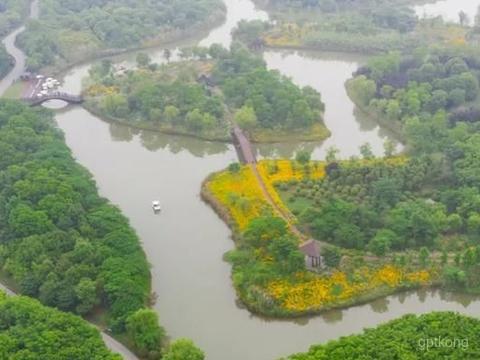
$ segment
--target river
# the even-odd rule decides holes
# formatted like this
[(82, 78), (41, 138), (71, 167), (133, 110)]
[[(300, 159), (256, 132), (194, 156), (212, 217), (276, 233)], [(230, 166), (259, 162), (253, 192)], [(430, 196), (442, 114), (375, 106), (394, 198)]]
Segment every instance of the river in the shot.
[[(92, 115), (82, 108), (73, 106), (56, 111), (56, 121), (65, 134), (66, 141), (78, 161), (89, 169), (97, 182), (101, 194), (119, 206), (138, 233), (152, 267), (152, 287), (158, 297), (155, 307), (159, 314), (161, 322), (172, 338), (190, 337), (206, 352), (208, 360), (272, 360), (284, 355), (307, 350), (310, 345), (361, 331), (365, 327), (370, 327), (408, 313), (422, 313), (434, 310), (452, 310), (474, 315), (480, 312), (480, 301), (470, 296), (449, 294), (437, 291), (421, 291), (400, 294), (344, 310), (327, 312), (321, 316), (293, 321), (267, 320), (254, 316), (238, 305), (230, 277), (230, 266), (222, 260), (224, 253), (234, 248), (229, 229), (199, 197), (201, 183), (209, 173), (222, 169), (237, 158), (232, 145), (197, 140), (190, 138), (136, 130), (126, 126), (107, 123)], [(327, 146), (336, 146), (344, 157), (358, 153), (358, 146), (367, 141), (371, 143), (376, 153), (381, 155), (383, 142), (392, 135), (361, 116), (347, 96), (343, 85), (363, 59), (339, 54), (321, 54), (285, 51), (269, 51), (264, 55), (269, 68), (276, 69), (289, 76), (300, 85), (311, 85), (321, 92), (326, 106), (325, 121), (333, 136), (324, 143), (300, 143), (264, 145), (258, 147), (261, 156), (291, 156), (296, 149), (306, 147), (314, 151), (314, 158), (322, 159)], [(231, 42), (230, 31), (240, 19), (266, 18), (266, 13), (256, 10), (250, 0), (226, 0), (228, 19), (224, 25), (212, 31), (202, 44), (209, 44), (214, 41), (227, 45)], [(64, 77), (64, 89), (74, 92), (80, 92), (82, 78), (86, 77), (90, 64), (72, 68)], [(164, 211), (158, 217), (152, 213), (150, 205), (153, 199), (161, 200)], [(153, 49), (148, 52), (157, 63), (163, 61), (163, 49)], [(113, 58), (117, 61), (132, 62), (135, 54)]]

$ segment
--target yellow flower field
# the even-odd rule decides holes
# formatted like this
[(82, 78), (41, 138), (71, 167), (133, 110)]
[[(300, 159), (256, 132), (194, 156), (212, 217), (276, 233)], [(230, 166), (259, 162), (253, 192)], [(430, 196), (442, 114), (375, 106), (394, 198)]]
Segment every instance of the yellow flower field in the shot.
[(425, 270), (414, 272), (406, 272), (399, 268), (392, 265), (388, 265), (376, 270), (364, 267), (356, 270), (352, 277), (357, 281), (349, 280), (345, 273), (338, 271), (329, 276), (301, 276), (297, 284), (287, 280), (280, 280), (270, 283), (267, 288), (267, 294), (277, 301), (285, 310), (295, 312), (302, 312), (312, 310), (318, 310), (326, 306), (366, 294), (370, 291), (386, 286), (393, 289), (403, 284), (418, 285), (424, 285), (428, 284), (431, 278), (431, 274)]
[(242, 166), (240, 171), (236, 173), (227, 170), (214, 175), (212, 179), (208, 182), (207, 186), (210, 191), (219, 202), (229, 210), (230, 214), (240, 230), (245, 229), (249, 222), (257, 217), (261, 216), (263, 211), (271, 210), (270, 206), (265, 199), (257, 180), (252, 170), (249, 166)]

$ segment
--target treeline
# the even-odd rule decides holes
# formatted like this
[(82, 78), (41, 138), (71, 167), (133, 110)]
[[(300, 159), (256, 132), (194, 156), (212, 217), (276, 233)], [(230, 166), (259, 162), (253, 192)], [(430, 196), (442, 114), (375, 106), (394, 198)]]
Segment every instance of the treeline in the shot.
[(202, 26), (207, 27), (212, 23), (224, 16), (224, 7), (222, 2), (218, 0), (151, 0), (139, 2), (134, 2), (126, 0), (110, 0), (106, 1), (78, 0), (73, 1), (53, 0), (40, 1), (40, 19), (36, 21), (31, 21), (27, 27), (27, 31), (19, 37), (19, 44), (25, 51), (28, 56), (27, 65), (30, 70), (37, 70), (45, 66), (64, 62), (69, 63), (83, 58), (87, 55), (93, 56), (103, 49), (119, 49), (142, 46), (146, 41), (167, 40), (193, 29), (198, 29)]
[(105, 346), (98, 330), (79, 317), (61, 312), (57, 310), (43, 306), (38, 301), (25, 297), (12, 297), (8, 298), (0, 291), (0, 359), (65, 360), (69, 359), (84, 360), (120, 360), (122, 356), (112, 354)]
[(451, 359), (474, 360), (480, 356), (479, 340), (480, 320), (450, 312), (442, 313), (438, 312), (419, 316), (413, 315), (408, 315), (372, 329), (366, 329), (362, 334), (344, 337), (339, 340), (331, 341), (323, 345), (312, 346), (308, 353), (292, 355), (287, 359), (292, 360), (349, 360), (412, 359)]
[[(156, 313), (146, 309), (150, 299), (150, 278), (149, 267), (137, 236), (120, 211), (98, 195), (96, 186), (89, 173), (75, 162), (64, 142), (61, 133), (53, 126), (50, 113), (43, 110), (35, 111), (16, 102), (2, 101), (0, 105), (0, 194), (0, 267), (4, 273), (12, 278), (21, 293), (38, 298), (43, 304), (82, 315), (87, 315), (106, 309), (108, 326), (116, 333), (128, 333), (130, 341), (139, 352), (155, 358), (160, 351), (163, 330), (159, 327)], [(139, 318), (151, 326), (137, 327), (133, 326)], [(150, 336), (146, 342), (142, 340), (142, 331), (146, 331)]]

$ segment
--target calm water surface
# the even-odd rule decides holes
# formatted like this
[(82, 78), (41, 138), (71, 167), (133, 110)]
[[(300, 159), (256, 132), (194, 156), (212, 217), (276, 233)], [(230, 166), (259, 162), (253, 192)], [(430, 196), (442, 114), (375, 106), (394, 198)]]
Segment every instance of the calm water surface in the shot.
[[(152, 267), (152, 286), (158, 297), (156, 305), (162, 323), (173, 338), (190, 337), (206, 351), (208, 360), (272, 360), (291, 353), (307, 350), (310, 345), (353, 333), (408, 313), (422, 313), (434, 310), (454, 310), (473, 315), (480, 312), (480, 302), (472, 297), (432, 291), (405, 293), (341, 311), (333, 311), (311, 319), (301, 319), (294, 321), (269, 321), (254, 316), (237, 304), (230, 278), (230, 266), (222, 260), (223, 254), (234, 247), (229, 229), (199, 197), (201, 182), (212, 172), (220, 170), (236, 159), (234, 148), (228, 144), (206, 142), (188, 138), (135, 130), (129, 127), (106, 123), (79, 107), (68, 107), (57, 111), (56, 118), (59, 126), (65, 133), (67, 143), (78, 161), (90, 170), (98, 184), (100, 193), (120, 207), (138, 233)], [(276, 69), (289, 76), (300, 86), (309, 85), (320, 91), (327, 106), (325, 120), (333, 135), (324, 143), (268, 145), (258, 147), (262, 156), (291, 156), (297, 148), (309, 147), (317, 158), (323, 158), (326, 147), (335, 145), (344, 157), (358, 153), (358, 147), (368, 141), (379, 155), (382, 151), (382, 143), (391, 135), (360, 115), (346, 95), (343, 85), (362, 60), (334, 54), (321, 54), (290, 52), (268, 52), (264, 55), (270, 69)], [(265, 18), (265, 13), (257, 11), (249, 0), (226, 0), (229, 11), (227, 23), (213, 32), (201, 43), (206, 45), (216, 41), (228, 46), (231, 40), (230, 31), (240, 19)], [(89, 65), (75, 67), (65, 77), (64, 89), (74, 92), (81, 91), (81, 81), (88, 73)], [(150, 205), (153, 199), (160, 199), (164, 210), (157, 216), (152, 213)], [(153, 60), (163, 62), (163, 48), (150, 51)], [(135, 54), (114, 58), (120, 62), (133, 63)], [(59, 103), (50, 103), (49, 107), (58, 107)]]
[(452, 22), (459, 22), (459, 12), (462, 11), (467, 14), (471, 24), (473, 24), (474, 19), (477, 13), (480, 2), (479, 0), (443, 0), (435, 3), (427, 4), (420, 6), (413, 7), (418, 16), (422, 18), (425, 17), (429, 18), (434, 17), (441, 16), (445, 21)]

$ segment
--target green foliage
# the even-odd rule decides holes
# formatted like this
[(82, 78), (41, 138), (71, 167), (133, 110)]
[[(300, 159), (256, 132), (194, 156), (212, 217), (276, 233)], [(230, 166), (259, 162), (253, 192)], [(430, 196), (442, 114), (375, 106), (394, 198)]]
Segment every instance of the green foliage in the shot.
[(331, 246), (327, 246), (322, 249), (322, 255), (324, 259), (326, 265), (330, 267), (338, 267), (340, 263), (341, 259), (341, 252), (339, 248), (337, 247)]
[(67, 360), (71, 359), (80, 360), (120, 360), (121, 356), (110, 353), (105, 346), (98, 330), (80, 318), (70, 314), (63, 313), (57, 310), (43, 306), (38, 301), (24, 297), (14, 297), (6, 298), (0, 292), (0, 358), (5, 359), (40, 360)]
[(144, 41), (159, 38), (164, 39), (184, 31), (189, 31), (205, 24), (210, 20), (214, 21), (224, 14), (224, 7), (219, 0), (150, 0), (138, 2), (125, 0), (110, 0), (102, 1), (80, 0), (73, 1), (53, 0), (40, 1), (40, 20), (29, 22), (26, 32), (19, 37), (19, 44), (26, 52), (28, 56), (27, 62), (29, 69), (36, 70), (47, 65), (52, 65), (59, 59), (64, 59), (69, 62), (97, 53), (100, 49), (113, 48), (121, 49), (141, 46)]
[(301, 150), (296, 153), (295, 158), (296, 161), (305, 166), (306, 165), (310, 162), (311, 158), (311, 153), (307, 151)]
[(355, 98), (358, 98), (363, 105), (368, 105), (375, 96), (377, 91), (376, 83), (372, 80), (367, 79), (367, 76), (362, 75), (355, 77), (351, 82), (351, 88), (354, 94)]
[[(344, 337), (339, 340), (331, 341), (324, 345), (312, 346), (308, 353), (292, 355), (288, 360), (358, 360), (417, 359), (476, 359), (480, 353), (479, 342), (480, 320), (453, 313), (446, 312), (444, 313), (431, 313), (419, 316), (413, 315), (407, 315), (401, 318), (387, 323), (376, 328), (364, 330), (363, 334)], [(455, 346), (442, 346), (440, 340), (448, 339), (450, 344), (456, 339)]]
[(91, 91), (100, 86), (119, 89), (112, 93), (108, 92), (97, 94), (89, 99), (91, 105), (105, 115), (133, 123), (143, 122), (154, 128), (171, 130), (172, 129), (191, 134), (198, 134), (206, 136), (228, 137), (227, 130), (224, 121), (224, 105), (222, 99), (217, 95), (212, 94), (208, 86), (203, 86), (199, 79), (202, 63), (191, 63), (187, 62), (172, 64), (156, 69), (149, 65), (149, 59), (139, 54), (139, 70), (126, 73), (115, 74), (114, 69), (103, 64), (99, 64), (92, 69), (90, 74), (95, 83), (92, 87)]
[(235, 162), (236, 163), (232, 163), (228, 166), (228, 170), (233, 173), (239, 173), (239, 172), (241, 169), (241, 165), (239, 163)]
[(50, 113), (43, 110), (33, 110), (16, 102), (0, 101), (0, 147), (2, 155), (0, 159), (0, 268), (12, 277), (23, 293), (38, 298), (45, 304), (84, 315), (89, 313), (98, 305), (108, 310), (108, 321), (115, 331), (123, 331), (126, 318), (146, 305), (150, 295), (150, 281), (149, 268), (137, 236), (119, 210), (98, 196), (95, 184), (86, 170), (75, 163), (58, 130), (54, 127)]
[[(453, 227), (448, 225), (447, 209), (443, 205), (420, 193), (428, 179), (430, 160), (426, 159), (409, 160), (402, 164), (389, 163), (385, 160), (355, 160), (337, 163), (334, 169), (327, 172), (327, 177), (301, 185), (306, 190), (293, 190), (298, 201), (312, 197), (315, 201), (309, 201), (299, 216), (300, 223), (306, 227), (316, 239), (329, 242), (338, 246), (363, 250), (367, 249), (380, 257), (390, 250), (403, 250), (409, 248), (432, 247), (438, 237), (447, 232), (452, 231)], [(462, 231), (461, 225), (457, 224), (457, 230)]]
[[(253, 109), (259, 127), (269, 129), (303, 129), (311, 127), (315, 123), (321, 121), (324, 108), (319, 93), (310, 87), (300, 88), (294, 84), (291, 80), (275, 71), (267, 69), (264, 62), (241, 46), (233, 46), (230, 52), (223, 52), (215, 57), (216, 63), (213, 74), (224, 94), (226, 101), (231, 107), (242, 110), (242, 116), (245, 111), (245, 107)], [(253, 114), (248, 114), (250, 119), (253, 118)], [(252, 124), (253, 120), (247, 123)]]
[(378, 256), (382, 256), (386, 255), (391, 248), (394, 243), (398, 242), (396, 234), (392, 231), (388, 229), (380, 229), (375, 235), (368, 243), (368, 250), (372, 252)]
[(159, 358), (161, 347), (165, 337), (165, 332), (163, 328), (159, 326), (158, 316), (155, 311), (148, 309), (142, 309), (138, 310), (127, 318), (126, 328), (129, 336), (132, 340), (135, 347), (139, 353), (147, 355), (150, 359)]
[[(321, 125), (323, 106), (319, 93), (310, 87), (300, 88), (289, 79), (274, 71), (268, 70), (262, 59), (236, 43), (229, 51), (215, 44), (209, 48), (195, 48), (184, 50), (185, 61), (178, 63), (171, 63), (157, 68), (148, 64), (149, 60), (140, 54), (139, 70), (134, 71), (118, 72), (108, 64), (100, 63), (89, 72), (94, 84), (87, 90), (89, 106), (108, 117), (120, 119), (148, 128), (189, 134), (211, 139), (226, 139), (230, 137), (226, 117), (233, 113), (233, 120), (242, 128), (248, 130), (254, 137), (256, 131), (262, 134), (261, 130), (283, 132), (291, 130), (311, 130), (313, 125)], [(314, 129), (318, 132), (318, 126)]]
[(241, 237), (237, 249), (228, 253), (227, 258), (233, 266), (233, 282), (243, 299), (248, 299), (249, 305), (260, 308), (264, 312), (274, 313), (277, 309), (273, 308), (270, 303), (266, 302), (264, 296), (258, 294), (258, 287), (266, 286), (270, 282), (280, 277), (285, 278), (293, 277), (297, 273), (304, 270), (305, 266), (304, 255), (298, 250), (298, 241), (290, 232), (284, 220), (278, 217), (264, 216), (255, 219), (250, 222)]
[(255, 112), (253, 108), (249, 106), (242, 106), (235, 114), (234, 121), (243, 129), (250, 129), (254, 128), (257, 124), (257, 118)]
[(204, 360), (205, 356), (203, 352), (195, 346), (191, 340), (185, 339), (178, 339), (171, 344), (169, 349), (163, 358), (163, 360)]

